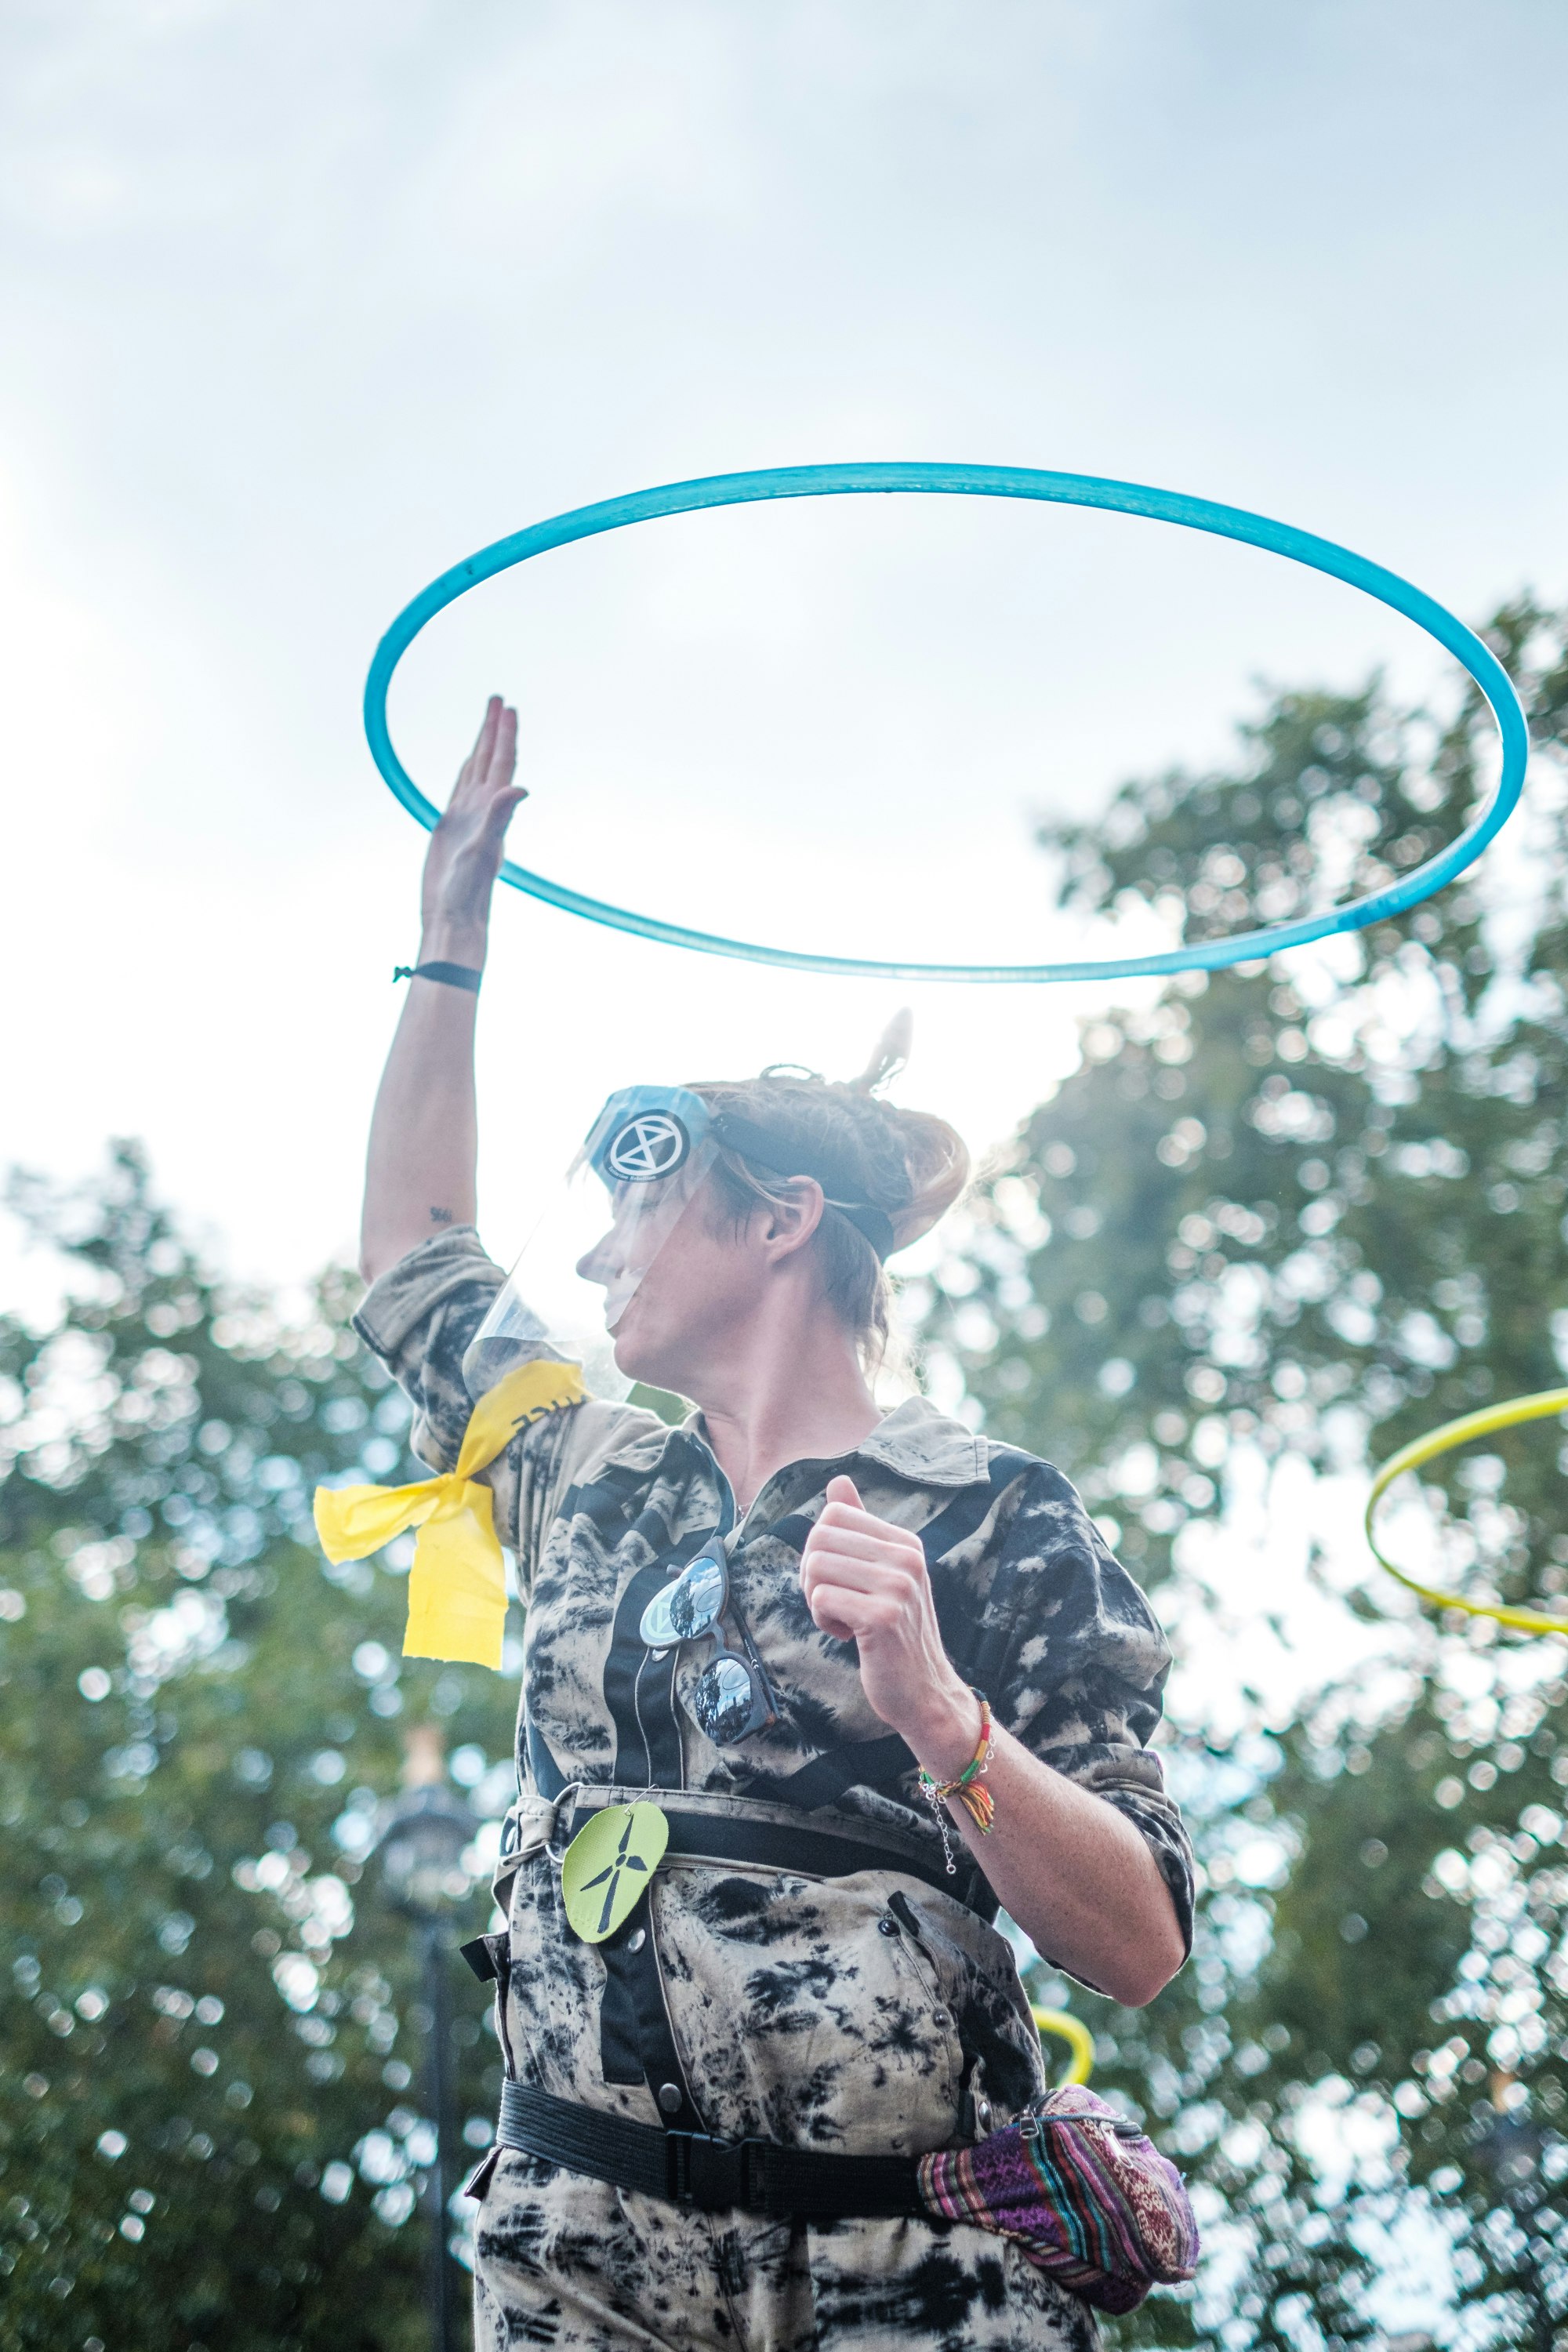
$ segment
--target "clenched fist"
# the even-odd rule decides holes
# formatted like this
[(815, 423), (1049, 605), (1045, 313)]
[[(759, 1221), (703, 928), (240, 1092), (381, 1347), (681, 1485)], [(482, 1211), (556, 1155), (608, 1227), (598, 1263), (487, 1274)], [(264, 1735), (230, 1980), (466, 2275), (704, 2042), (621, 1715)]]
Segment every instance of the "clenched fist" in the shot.
[(947, 1657), (939, 1630), (926, 1560), (918, 1537), (865, 1510), (852, 1479), (840, 1475), (828, 1483), (826, 1503), (808, 1536), (802, 1556), (801, 1584), (816, 1626), (833, 1638), (856, 1642), (862, 1685), (875, 1713), (905, 1738), (922, 1764), (939, 1779), (953, 1778), (970, 1761), (979, 1736), (980, 1706)]

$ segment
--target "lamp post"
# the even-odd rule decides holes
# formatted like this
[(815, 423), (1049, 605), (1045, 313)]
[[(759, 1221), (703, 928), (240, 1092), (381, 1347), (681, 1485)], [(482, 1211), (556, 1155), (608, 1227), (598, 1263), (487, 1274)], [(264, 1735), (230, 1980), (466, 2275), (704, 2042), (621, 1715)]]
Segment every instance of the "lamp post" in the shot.
[(478, 1830), (478, 1820), (447, 1779), (441, 1737), (433, 1726), (414, 1726), (406, 1735), (403, 1792), (384, 1814), (375, 1848), (383, 1893), (390, 1906), (411, 1922), (419, 1956), (424, 2001), (427, 2016), (426, 2094), (436, 2137), (436, 2153), (425, 2188), (428, 2220), (427, 2295), (433, 2352), (459, 2352), (456, 2329), (458, 2304), (447, 2242), (450, 2173), (457, 2141), (450, 1986), (444, 1926), (452, 1912), (469, 1894), (472, 1883), (460, 1857)]
[(1552, 2352), (1555, 2331), (1541, 2261), (1542, 2239), (1537, 2221), (1547, 2199), (1541, 2168), (1546, 2136), (1526, 2113), (1500, 2105), (1494, 2093), (1494, 2112), (1476, 2140), (1476, 2155), (1520, 2230), (1523, 2242), (1523, 2257), (1519, 2269), (1531, 2313), (1534, 2352)]

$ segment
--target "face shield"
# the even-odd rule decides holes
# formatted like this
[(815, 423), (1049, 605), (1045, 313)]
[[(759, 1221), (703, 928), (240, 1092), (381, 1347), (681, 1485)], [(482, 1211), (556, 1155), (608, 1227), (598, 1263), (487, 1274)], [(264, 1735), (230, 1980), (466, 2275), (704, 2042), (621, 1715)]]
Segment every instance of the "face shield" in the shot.
[(636, 1086), (621, 1089), (607, 1099), (567, 1172), (563, 1196), (540, 1221), (462, 1360), (465, 1383), (476, 1400), (520, 1364), (542, 1359), (582, 1362), (595, 1392), (614, 1397), (630, 1385), (616, 1373), (605, 1335), (613, 1336), (637, 1288), (713, 1164), (717, 1145), (711, 1115), (700, 1097), (679, 1087)]

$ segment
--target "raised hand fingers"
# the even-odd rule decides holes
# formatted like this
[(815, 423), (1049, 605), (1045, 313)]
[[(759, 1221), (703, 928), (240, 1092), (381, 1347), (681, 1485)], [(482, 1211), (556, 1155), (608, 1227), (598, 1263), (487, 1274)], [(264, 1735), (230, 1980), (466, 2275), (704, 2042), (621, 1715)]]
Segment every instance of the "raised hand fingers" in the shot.
[(488, 698), (485, 714), (470, 757), (470, 762), (477, 767), (482, 764), (482, 761), (494, 739), (499, 720), (503, 709), (502, 698), (493, 694)]
[(516, 710), (509, 707), (502, 709), (486, 773), (479, 784), (483, 800), (483, 826), (485, 837), (499, 856), (500, 847), (515, 810), (527, 794), (526, 788), (515, 783), (515, 771), (518, 720)]
[(458, 773), (449, 805), (452, 811), (487, 803), (496, 785), (510, 786), (512, 769), (515, 765), (516, 714), (499, 696), (491, 696), (473, 746)]
[(476, 777), (482, 775), (488, 766), (502, 708), (501, 698), (492, 695), (488, 701), (485, 715), (470, 751), (462, 764), (454, 788), (453, 800), (457, 799)]
[[(515, 709), (494, 700), (491, 707), (497, 717), (481, 772), (487, 788), (492, 792), (507, 790), (511, 784), (516, 764), (518, 718)], [(487, 713), (487, 727), (490, 721)]]

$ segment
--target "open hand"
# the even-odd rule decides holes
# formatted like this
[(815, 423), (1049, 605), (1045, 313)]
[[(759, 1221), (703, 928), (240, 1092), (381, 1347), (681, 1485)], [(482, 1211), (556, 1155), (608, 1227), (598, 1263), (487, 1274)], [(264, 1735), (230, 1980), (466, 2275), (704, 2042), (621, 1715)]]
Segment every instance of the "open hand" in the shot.
[(865, 1510), (852, 1479), (841, 1475), (829, 1482), (824, 1508), (811, 1529), (802, 1554), (801, 1581), (815, 1623), (832, 1638), (857, 1642), (862, 1686), (876, 1715), (904, 1736), (921, 1761), (944, 1779), (963, 1769), (974, 1749), (979, 1717), (978, 1706), (943, 1650), (923, 1549), (916, 1536)]
[(506, 827), (527, 791), (515, 783), (517, 713), (492, 696), (473, 750), (459, 772), (447, 806), (432, 835), (425, 863), (422, 900), (426, 953), (447, 948), (471, 947), (476, 934), (482, 942), (495, 880), (502, 859)]

